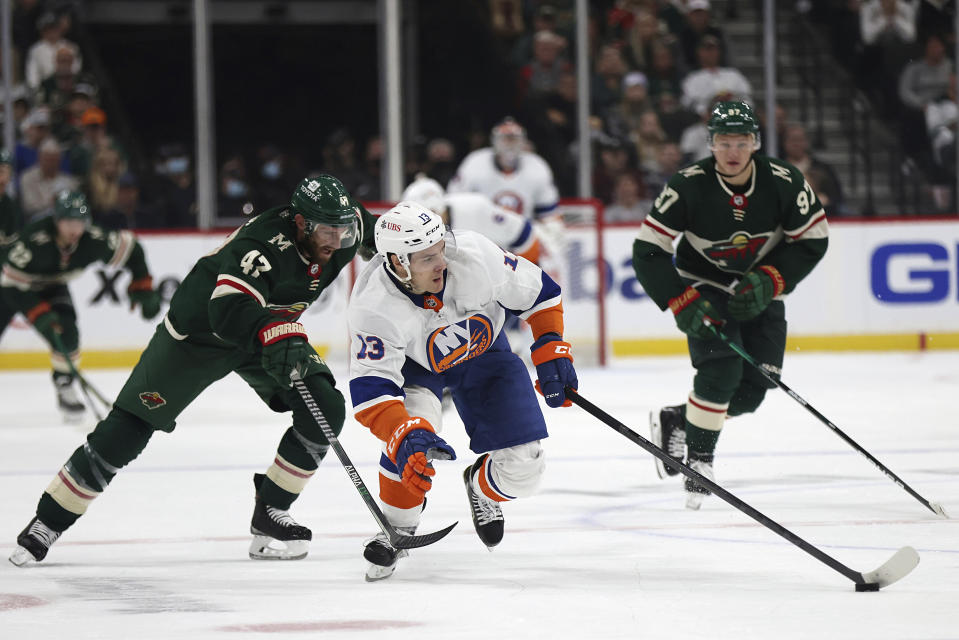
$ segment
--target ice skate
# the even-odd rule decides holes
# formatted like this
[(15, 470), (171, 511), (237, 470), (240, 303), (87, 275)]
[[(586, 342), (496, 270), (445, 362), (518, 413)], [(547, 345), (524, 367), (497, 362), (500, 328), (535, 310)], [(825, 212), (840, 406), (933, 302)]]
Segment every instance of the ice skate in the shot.
[(466, 468), (463, 475), (474, 527), (481, 541), (490, 549), (500, 543), (504, 534), (504, 519), (502, 511), (498, 503), (474, 491), (472, 481), (476, 464), (482, 465), (481, 461), (486, 458), (481, 458), (477, 463)]
[[(714, 454), (690, 451), (688, 456), (687, 465), (692, 469), (696, 471), (709, 480), (715, 480), (713, 465)], [(712, 493), (709, 490), (687, 477), (684, 484), (686, 495), (686, 508), (693, 510), (699, 510), (704, 499)]]
[[(406, 549), (396, 549), (390, 543), (385, 533), (380, 532), (366, 542), (363, 554), (364, 558), (370, 562), (365, 578), (366, 582), (373, 582), (389, 578), (394, 572), (399, 559), (409, 556)], [(415, 532), (416, 527), (396, 527), (397, 532), (412, 536)]]
[(17, 537), (17, 546), (9, 557), (10, 562), (19, 567), (29, 564), (42, 561), (46, 556), (50, 548), (60, 536), (62, 532), (52, 530), (35, 516)]
[(69, 376), (59, 376), (54, 379), (57, 395), (58, 405), (65, 423), (70, 424), (75, 424), (82, 421), (85, 413), (85, 406), (79, 397), (76, 390), (73, 385), (73, 378)]
[[(267, 505), (257, 493), (255, 507), (250, 530), (253, 536), (249, 549), (249, 558), (260, 560), (300, 560), (308, 554), (312, 533), (310, 529), (297, 523), (287, 511)], [(254, 482), (258, 489), (264, 476), (261, 474), (255, 474)]]
[[(676, 405), (678, 406), (665, 407), (658, 411), (654, 410), (649, 415), (650, 421), (651, 439), (654, 444), (678, 462), (682, 462), (685, 451), (685, 405)], [(679, 472), (667, 466), (659, 458), (654, 458), (657, 473), (660, 478), (664, 478), (677, 475)]]

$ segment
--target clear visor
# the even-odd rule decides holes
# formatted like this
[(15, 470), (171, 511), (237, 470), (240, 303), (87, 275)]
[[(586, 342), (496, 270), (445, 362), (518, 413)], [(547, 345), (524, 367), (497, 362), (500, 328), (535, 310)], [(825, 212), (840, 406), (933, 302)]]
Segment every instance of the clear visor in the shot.
[(349, 224), (334, 226), (326, 225), (317, 223), (313, 225), (312, 236), (317, 242), (324, 246), (332, 246), (338, 248), (344, 248), (352, 246), (357, 243), (359, 237), (358, 222), (354, 219)]

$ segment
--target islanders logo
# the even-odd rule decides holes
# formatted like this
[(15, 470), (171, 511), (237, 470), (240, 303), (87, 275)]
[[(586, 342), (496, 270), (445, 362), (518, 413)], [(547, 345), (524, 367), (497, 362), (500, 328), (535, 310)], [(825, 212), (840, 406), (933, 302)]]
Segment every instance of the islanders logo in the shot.
[(493, 332), (491, 320), (481, 315), (474, 315), (469, 318), (436, 330), (430, 334), (427, 340), (427, 353), (432, 371), (439, 373), (485, 352), (493, 342)]
[(495, 202), (494, 203), (504, 208), (520, 214), (524, 214), (524, 202), (522, 196), (510, 190), (505, 190), (496, 193), (491, 199)]

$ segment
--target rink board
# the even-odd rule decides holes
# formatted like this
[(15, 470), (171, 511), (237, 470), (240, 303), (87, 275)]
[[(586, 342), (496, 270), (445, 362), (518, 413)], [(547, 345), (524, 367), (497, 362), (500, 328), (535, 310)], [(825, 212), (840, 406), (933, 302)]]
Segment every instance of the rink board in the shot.
[[(829, 252), (812, 274), (788, 297), (787, 310), (792, 348), (855, 350), (959, 348), (959, 220), (908, 220), (885, 222), (846, 222), (832, 225)], [(660, 311), (638, 284), (632, 271), (631, 254), (637, 227), (613, 227), (603, 230), (604, 307), (597, 304), (600, 283), (597, 262), (599, 239), (593, 226), (569, 228), (561, 257), (548, 263), (551, 272), (562, 281), (567, 337), (582, 355), (594, 353), (603, 334), (610, 356), (622, 356), (682, 353), (686, 344), (675, 328), (671, 314)], [(125, 292), (130, 276), (96, 266), (70, 285), (77, 311), (86, 366), (131, 366), (157, 326), (130, 312)], [(152, 273), (166, 301), (199, 257), (215, 249), (228, 234), (222, 232), (154, 233), (141, 235)], [(317, 350), (332, 358), (344, 357), (349, 344), (345, 315), (351, 278), (339, 278), (302, 317)], [(4, 334), (0, 346), (0, 368), (48, 366), (43, 343), (19, 316)]]

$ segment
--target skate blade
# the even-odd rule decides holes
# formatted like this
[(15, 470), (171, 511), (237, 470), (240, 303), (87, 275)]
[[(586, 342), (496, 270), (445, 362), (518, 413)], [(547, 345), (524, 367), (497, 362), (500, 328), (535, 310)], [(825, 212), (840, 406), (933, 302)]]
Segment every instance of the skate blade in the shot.
[(707, 494), (692, 492), (686, 492), (686, 501), (685, 505), (687, 509), (694, 510), (699, 510), (703, 502), (707, 496)]
[(18, 545), (11, 554), (8, 559), (12, 564), (18, 567), (26, 566), (37, 562), (35, 558), (28, 550), (23, 547)]
[(388, 566), (383, 566), (372, 564), (370, 564), (365, 575), (365, 582), (374, 582), (384, 580), (392, 576), (396, 567), (396, 563)]
[(257, 560), (298, 560), (306, 557), (309, 550), (310, 540), (301, 540), (281, 541), (267, 536), (255, 534), (249, 548), (249, 558)]

